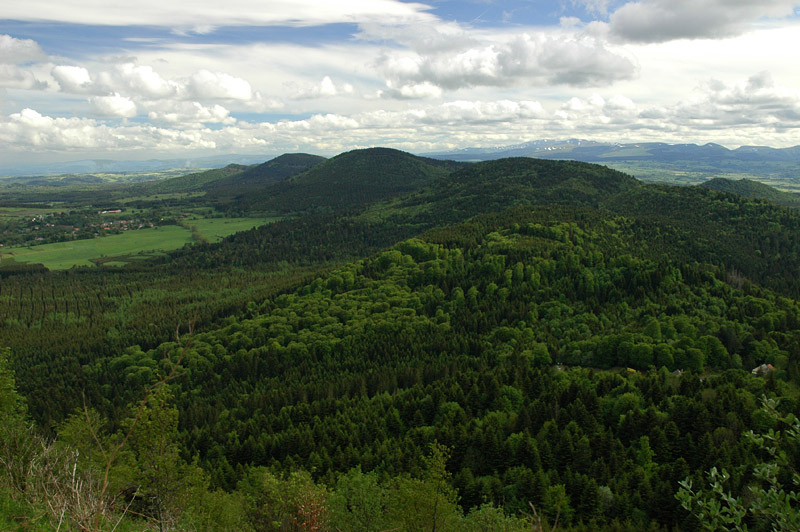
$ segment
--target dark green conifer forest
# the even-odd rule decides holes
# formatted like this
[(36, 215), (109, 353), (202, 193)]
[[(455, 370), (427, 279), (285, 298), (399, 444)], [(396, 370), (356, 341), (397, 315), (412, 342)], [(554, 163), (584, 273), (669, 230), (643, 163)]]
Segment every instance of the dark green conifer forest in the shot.
[(279, 215), (281, 220), (213, 242), (200, 243), (127, 266), (80, 267), (59, 272), (19, 265), (0, 269), (0, 530), (490, 531), (795, 530), (798, 522), (800, 349), (800, 214), (789, 207), (710, 188), (646, 185), (629, 176), (594, 164), (517, 158), (472, 164), (435, 161), (388, 149), (357, 150), (327, 160), (295, 153), (255, 167), (235, 167), (146, 185), (154, 194), (189, 188), (196, 193), (188, 201), (228, 214)]

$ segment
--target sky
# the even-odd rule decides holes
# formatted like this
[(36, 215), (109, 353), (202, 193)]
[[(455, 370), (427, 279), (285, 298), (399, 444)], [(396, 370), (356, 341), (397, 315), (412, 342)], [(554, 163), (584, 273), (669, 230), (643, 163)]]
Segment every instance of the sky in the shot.
[(136, 159), (201, 156), (231, 153), (277, 155), (291, 151), (330, 155), (357, 148), (387, 146), (416, 153), (510, 145), (533, 140), (575, 138), (611, 142), (719, 143), (732, 149), (742, 145), (794, 146), (800, 144), (800, 0), (433, 0), (416, 2), (395, 0), (141, 0), (121, 3), (102, 0), (3, 0), (0, 10), (0, 164), (95, 159)]

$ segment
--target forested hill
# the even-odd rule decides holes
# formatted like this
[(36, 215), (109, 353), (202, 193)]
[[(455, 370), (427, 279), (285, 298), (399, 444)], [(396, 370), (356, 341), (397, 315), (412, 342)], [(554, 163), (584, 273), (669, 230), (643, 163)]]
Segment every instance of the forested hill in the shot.
[[(623, 190), (641, 185), (631, 176), (597, 165), (564, 161), (550, 161), (522, 158), (501, 160), (471, 165), (456, 165), (457, 170), (447, 175), (452, 165), (436, 161), (436, 166), (428, 166), (428, 162), (395, 150), (357, 150), (330, 160), (291, 180), (264, 190), (274, 203), (291, 196), (289, 204), (297, 211), (311, 213), (234, 235), (220, 243), (198, 246), (173, 253), (170, 262), (172, 268), (223, 267), (233, 265), (270, 268), (279, 263), (305, 265), (358, 258), (426, 230), (445, 224), (457, 223), (479, 214), (500, 211), (515, 205), (551, 204), (596, 205)], [(365, 177), (366, 169), (379, 159), (394, 166)], [(306, 196), (299, 191), (309, 189), (326, 190), (330, 198), (321, 198), (317, 193)], [(404, 165), (412, 168), (411, 177), (394, 178), (390, 175), (401, 175)], [(322, 204), (329, 208), (344, 207), (330, 212), (314, 213)], [(347, 167), (340, 158), (345, 156), (344, 161), (356, 162), (354, 171), (346, 172)], [(404, 194), (398, 193), (409, 184), (417, 183), (414, 191)], [(361, 193), (377, 185), (384, 191), (379, 194)], [(402, 184), (393, 186), (392, 179)], [(295, 189), (295, 182), (303, 183)]]
[[(697, 187), (676, 187), (644, 184), (623, 173), (590, 163), (514, 158), (469, 165), (407, 194), (383, 201), (356, 203), (348, 210), (300, 217), (235, 235), (218, 244), (199, 246), (175, 253), (171, 261), (175, 268), (220, 267), (234, 265), (270, 268), (279, 263), (302, 265), (352, 259), (367, 254), (434, 227), (460, 222), (478, 214), (496, 212), (515, 205), (557, 204), (600, 207), (613, 216), (623, 216), (640, 224), (647, 233), (647, 247), (654, 256), (663, 255), (677, 261), (708, 263), (731, 270), (732, 275), (765, 285), (793, 297), (800, 295), (800, 280), (795, 273), (800, 270), (800, 214), (796, 211), (772, 204)], [(297, 208), (307, 209), (317, 201), (312, 197), (305, 203), (295, 203)], [(364, 152), (350, 152), (352, 158)]]
[(419, 157), (400, 151), (386, 148), (372, 148), (347, 152), (332, 158), (286, 181), (239, 199), (235, 207), (245, 211), (263, 211), (287, 213), (308, 212), (321, 212), (362, 206), (413, 191), (422, 186), (449, 174), (452, 169), (462, 164)]
[(324, 157), (300, 153), (285, 154), (264, 163), (250, 167), (240, 172), (212, 182), (208, 187), (208, 197), (216, 201), (222, 201), (245, 197), (251, 194), (261, 192), (264, 188), (283, 181), (295, 175), (303, 173), (316, 165), (325, 161)]
[(232, 175), (236, 175), (246, 170), (248, 166), (237, 164), (231, 164), (222, 168), (204, 171), (190, 174), (157, 182), (152, 182), (144, 183), (131, 187), (134, 191), (140, 193), (144, 192), (154, 194), (187, 193), (202, 191), (206, 190), (212, 183)]
[(747, 179), (734, 180), (725, 178), (714, 178), (697, 186), (723, 192), (735, 194), (752, 199), (763, 199), (777, 204), (791, 206), (800, 206), (800, 197), (796, 194), (782, 191), (758, 181)]
[(236, 197), (258, 191), (302, 172), (325, 160), (324, 157), (299, 153), (294, 154), (285, 154), (260, 164), (248, 166), (237, 164), (231, 164), (223, 168), (194, 173), (153, 183), (145, 183), (131, 187), (135, 192), (157, 194), (205, 192), (210, 200), (226, 202)]
[(602, 207), (616, 214), (635, 221), (648, 229), (646, 244), (653, 252), (678, 261), (695, 261), (714, 264), (729, 269), (732, 274), (763, 284), (792, 297), (800, 297), (800, 280), (796, 274), (800, 269), (800, 214), (796, 210), (700, 187), (674, 187), (659, 185), (649, 185), (630, 189), (603, 202)]
[(526, 158), (511, 158), (471, 165), (453, 173), (446, 178), (431, 184), (417, 192), (388, 205), (378, 205), (373, 211), (405, 217), (412, 216), (419, 220), (425, 219), (432, 225), (457, 222), (478, 214), (499, 211), (514, 205), (525, 204), (529, 205), (538, 204), (597, 205), (603, 200), (625, 190), (640, 186), (639, 181), (628, 175), (599, 165), (568, 161), (550, 161)]
[[(724, 270), (649, 257), (647, 232), (630, 220), (612, 218), (593, 208), (537, 205), (479, 217), (464, 224), (437, 229), (369, 258), (348, 264), (280, 296), (255, 303), (248, 316), (230, 318), (225, 327), (195, 335), (187, 348), (172, 342), (146, 352), (136, 348), (86, 369), (92, 382), (129, 384), (107, 387), (110, 402), (134, 399), (131, 389), (145, 385), (172, 361), (181, 359), (187, 371), (171, 385), (181, 417), (178, 432), (188, 457), (197, 454), (216, 485), (234, 488), (246, 466), (265, 466), (278, 473), (302, 468), (329, 486), (354, 467), (390, 478), (409, 472), (417, 474), (431, 443), (438, 442), (452, 450), (447, 466), (464, 510), (489, 502), (511, 513), (525, 512), (530, 501), (552, 515), (561, 510), (562, 526), (592, 523), (595, 530), (626, 520), (636, 528), (690, 526), (673, 495), (678, 481), (690, 474), (698, 483), (709, 466), (733, 468), (756, 459), (739, 437), (757, 423), (756, 397), (799, 378), (796, 346), (800, 339), (800, 306), (752, 284), (737, 290)], [(771, 381), (751, 376), (747, 370), (765, 362), (779, 368)], [(631, 367), (627, 377), (596, 370)], [(546, 495), (560, 490), (566, 496), (557, 502)], [(797, 402), (785, 397), (785, 407), (794, 410)], [(672, 370), (687, 370), (681, 378), (669, 374)]]

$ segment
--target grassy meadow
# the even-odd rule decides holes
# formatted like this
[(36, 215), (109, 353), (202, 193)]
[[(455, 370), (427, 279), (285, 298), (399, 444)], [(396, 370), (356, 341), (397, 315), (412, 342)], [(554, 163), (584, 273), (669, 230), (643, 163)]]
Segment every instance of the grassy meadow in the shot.
[[(50, 270), (59, 270), (68, 269), (74, 266), (88, 266), (94, 264), (119, 265), (159, 253), (177, 249), (194, 241), (192, 231), (188, 228), (177, 225), (169, 225), (151, 228), (126, 231), (122, 233), (88, 239), (54, 243), (25, 247), (12, 247), (0, 249), (0, 260), (12, 259), (21, 262), (34, 264), (40, 263)], [(275, 221), (275, 218), (204, 218), (187, 220), (187, 226), (197, 226), (197, 232), (208, 241), (215, 242), (231, 234)]]
[(281, 218), (201, 218), (187, 221), (188, 225), (197, 227), (198, 232), (210, 242), (216, 242), (231, 234), (251, 229), (255, 227), (279, 220)]
[(0, 207), (0, 218), (16, 219), (23, 217), (33, 217), (51, 213), (61, 209), (55, 208), (36, 208), (4, 207)]

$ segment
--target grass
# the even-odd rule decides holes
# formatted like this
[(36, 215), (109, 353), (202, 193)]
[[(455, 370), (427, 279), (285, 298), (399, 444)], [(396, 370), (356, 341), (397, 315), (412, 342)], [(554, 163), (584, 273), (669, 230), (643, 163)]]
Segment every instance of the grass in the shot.
[(184, 192), (180, 193), (176, 192), (174, 193), (161, 193), (127, 197), (116, 201), (117, 203), (125, 205), (139, 201), (145, 201), (149, 202), (171, 200), (181, 200), (205, 196), (205, 192)]
[(19, 262), (40, 263), (49, 269), (66, 269), (78, 265), (92, 265), (91, 259), (106, 256), (118, 256), (158, 250), (165, 251), (176, 249), (192, 241), (191, 232), (179, 226), (163, 226), (158, 228), (129, 231), (119, 234), (83, 240), (78, 240), (27, 247), (8, 248), (2, 254), (11, 254)]
[(30, 208), (8, 207), (0, 207), (0, 217), (11, 218), (24, 218), (48, 214), (59, 211), (57, 208), (49, 208), (45, 209), (39, 208)]
[(205, 218), (201, 219), (186, 220), (188, 225), (197, 227), (198, 232), (210, 242), (217, 242), (223, 239), (224, 237), (234, 233), (244, 231), (269, 223), (280, 220), (282, 218)]
[[(175, 225), (169, 225), (150, 229), (133, 230), (97, 238), (54, 243), (35, 246), (2, 248), (0, 252), (0, 260), (12, 258), (19, 262), (36, 264), (40, 263), (50, 270), (68, 269), (74, 266), (88, 266), (94, 264), (118, 265), (146, 258), (155, 254), (176, 249), (193, 242), (192, 232), (187, 228)], [(187, 226), (197, 226), (198, 233), (209, 241), (216, 242), (228, 235), (278, 220), (278, 218), (208, 218), (187, 220)]]

